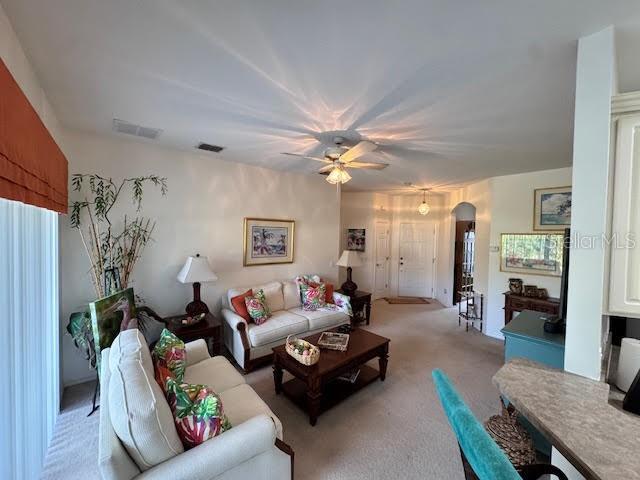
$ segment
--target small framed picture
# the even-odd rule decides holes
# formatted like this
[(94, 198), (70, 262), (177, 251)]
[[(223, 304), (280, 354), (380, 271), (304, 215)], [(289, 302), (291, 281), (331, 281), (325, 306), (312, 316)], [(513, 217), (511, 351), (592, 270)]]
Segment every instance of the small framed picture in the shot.
[(291, 220), (268, 219), (252, 218), (244, 218), (244, 241), (243, 250), (244, 258), (243, 262), (244, 266), (248, 266), (267, 265), (285, 263), (293, 263), (294, 253), (294, 234), (295, 222)]
[(347, 250), (363, 252), (365, 251), (366, 239), (366, 233), (365, 229), (348, 229), (347, 236)]
[(559, 231), (571, 226), (571, 219), (572, 186), (561, 187), (538, 189), (534, 190), (534, 212), (533, 229), (537, 231)]

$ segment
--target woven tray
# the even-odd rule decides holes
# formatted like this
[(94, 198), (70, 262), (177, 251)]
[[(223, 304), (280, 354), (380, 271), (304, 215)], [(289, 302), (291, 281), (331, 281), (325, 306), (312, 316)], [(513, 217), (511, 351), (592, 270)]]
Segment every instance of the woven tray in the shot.
[[(289, 335), (286, 340), (285, 349), (290, 356), (297, 360), (301, 364), (309, 366), (313, 365), (319, 361), (320, 353), (319, 348), (308, 342)], [(305, 355), (303, 352), (309, 352)]]

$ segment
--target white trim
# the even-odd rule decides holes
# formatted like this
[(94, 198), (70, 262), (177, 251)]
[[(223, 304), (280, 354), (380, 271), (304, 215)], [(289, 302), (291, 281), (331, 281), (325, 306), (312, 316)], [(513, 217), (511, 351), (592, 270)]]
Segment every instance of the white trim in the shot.
[(640, 111), (640, 91), (632, 92), (616, 95), (612, 97), (611, 106), (611, 115), (628, 113)]

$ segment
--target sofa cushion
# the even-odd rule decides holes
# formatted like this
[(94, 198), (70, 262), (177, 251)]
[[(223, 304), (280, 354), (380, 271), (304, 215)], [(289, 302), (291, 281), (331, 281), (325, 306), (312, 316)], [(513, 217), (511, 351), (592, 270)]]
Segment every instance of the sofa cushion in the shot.
[(264, 295), (267, 303), (268, 308), (272, 313), (280, 310), (284, 310), (284, 301), (283, 296), (282, 285), (279, 281), (275, 281), (262, 285), (252, 287), (253, 292), (257, 292), (259, 290), (263, 290)]
[(297, 307), (301, 306), (301, 300), (300, 291), (298, 285), (295, 280), (289, 280), (282, 283), (283, 287), (284, 309), (287, 310)]
[(351, 322), (349, 316), (342, 312), (338, 311), (326, 311), (322, 310), (310, 311), (306, 311), (299, 307), (298, 308), (290, 309), (289, 312), (305, 317), (308, 321), (309, 325), (309, 330), (314, 330), (333, 327), (342, 324)]
[(305, 332), (310, 328), (306, 318), (287, 311), (281, 311), (273, 312), (272, 317), (267, 321), (261, 325), (249, 324), (248, 329), (248, 334), (251, 345), (255, 347), (270, 343), (285, 338), (290, 334), (294, 335), (300, 333)]
[(266, 404), (250, 386), (245, 384), (220, 393), (220, 397), (225, 409), (225, 413), (231, 424), (235, 427), (248, 420), (258, 415), (265, 414), (272, 418), (276, 427), (276, 434), (278, 438), (282, 439), (282, 425), (280, 421)]
[(162, 391), (154, 378), (151, 356), (143, 335), (137, 330), (127, 330), (120, 333), (113, 342), (109, 358), (109, 365), (111, 372), (108, 396), (110, 417), (113, 428), (122, 443), (140, 469), (144, 471), (183, 452), (184, 448), (178, 436), (171, 411)]
[(216, 356), (202, 361), (187, 368), (184, 377), (184, 382), (192, 384), (202, 384), (207, 385), (212, 388), (215, 392), (219, 393), (245, 383), (244, 377), (237, 371), (227, 359), (222, 356)]

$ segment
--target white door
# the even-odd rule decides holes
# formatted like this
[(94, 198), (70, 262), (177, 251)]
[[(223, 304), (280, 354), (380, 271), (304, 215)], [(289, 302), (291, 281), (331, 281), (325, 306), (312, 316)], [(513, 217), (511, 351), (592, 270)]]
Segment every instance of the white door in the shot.
[(401, 223), (399, 234), (399, 279), (398, 292), (399, 296), (433, 297), (433, 282), (435, 242), (434, 226), (430, 223)]
[(375, 269), (374, 273), (375, 277), (374, 298), (382, 298), (388, 296), (389, 273), (390, 251), (389, 222), (377, 222), (375, 229)]

